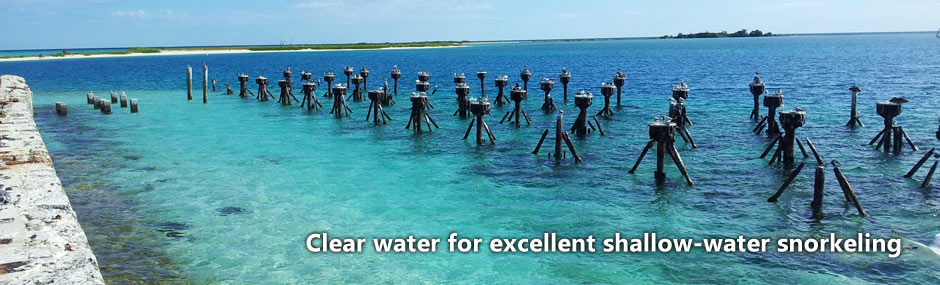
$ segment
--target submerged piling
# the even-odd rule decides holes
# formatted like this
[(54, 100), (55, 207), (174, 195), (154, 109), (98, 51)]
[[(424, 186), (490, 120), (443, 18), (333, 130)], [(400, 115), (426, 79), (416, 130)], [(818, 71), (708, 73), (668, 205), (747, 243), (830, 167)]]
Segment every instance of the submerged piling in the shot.
[(439, 127), (430, 115), (425, 111), (429, 104), (427, 95), (423, 92), (414, 92), (411, 97), (412, 106), (408, 124), (406, 125), (406, 129), (413, 127), (414, 132), (419, 133), (423, 132), (423, 125), (426, 124), (428, 131), (433, 131), (432, 124), (437, 128)]
[(191, 66), (188, 65), (186, 69), (187, 71), (187, 98), (188, 100), (192, 100), (192, 96), (193, 80), (192, 70)]
[(86, 93), (87, 100), (87, 104), (92, 105), (95, 103), (95, 99), (94, 101), (95, 96), (93, 92), (93, 91), (88, 92), (90, 93)]
[(813, 199), (811, 203), (811, 207), (813, 211), (813, 217), (821, 217), (823, 213), (822, 211), (822, 207), (825, 185), (825, 168), (822, 164), (816, 167), (814, 179), (814, 190)]
[(768, 114), (761, 123), (758, 124), (756, 131), (759, 134), (762, 130), (762, 126), (766, 125), (766, 132), (769, 137), (778, 136), (781, 132), (779, 129), (778, 124), (776, 120), (776, 112), (777, 108), (782, 107), (783, 103), (784, 96), (782, 91), (778, 91), (775, 95), (765, 95), (763, 101), (763, 105), (768, 108)]
[(579, 109), (579, 113), (574, 123), (571, 128), (571, 132), (578, 136), (583, 136), (587, 135), (589, 131), (588, 129), (587, 110), (592, 104), (593, 99), (593, 95), (589, 92), (584, 90), (580, 90), (574, 97), (574, 105)]
[[(453, 117), (459, 114), (461, 118), (468, 116), (470, 106), (469, 101), (467, 97), (469, 93), (470, 88), (468, 84), (462, 80), (455, 86), (455, 92), (457, 96), (458, 109), (454, 112)], [(459, 81), (455, 76), (455, 82)]]
[(571, 78), (571, 74), (567, 71), (565, 67), (564, 66), (561, 74), (559, 78), (563, 86), (563, 101), (567, 103), (568, 86), (569, 81), (570, 83)]
[(120, 107), (122, 108), (126, 108), (127, 106), (127, 97), (125, 92), (122, 92), (121, 96), (120, 94)]
[(495, 144), (495, 137), (491, 130), (484, 120), (484, 116), (489, 114), (490, 110), (490, 104), (485, 97), (480, 97), (478, 98), (470, 98), (468, 103), (470, 112), (475, 116), (475, 119), (471, 121), (465, 134), (464, 139), (467, 139), (470, 131), (476, 122), (476, 127), (475, 140), (478, 145), (483, 144), (484, 140), (483, 136), (484, 130), (491, 144)]
[(509, 124), (515, 124), (517, 127), (521, 125), (521, 119), (525, 118), (527, 125), (532, 123), (531, 122), (525, 111), (521, 106), (521, 102), (526, 99), (527, 95), (525, 90), (516, 83), (510, 92), (510, 98), (514, 104), (514, 109), (511, 111), (506, 113), (500, 123), (506, 120), (507, 116), (509, 119)]
[(317, 98), (316, 91), (316, 86), (313, 82), (307, 81), (302, 86), (302, 92), (304, 95), (303, 101), (301, 103), (302, 108), (306, 103), (306, 109), (309, 110), (319, 109), (322, 108), (322, 105)]
[(67, 116), (67, 106), (65, 103), (61, 102), (56, 102), (55, 105), (56, 112), (58, 116)]
[(749, 90), (753, 97), (753, 109), (751, 113), (750, 118), (756, 121), (760, 119), (760, 95), (765, 93), (765, 84), (761, 80), (758, 72), (754, 78), (752, 83), (749, 84)]
[(614, 94), (615, 86), (610, 82), (602, 82), (600, 89), (601, 93), (604, 97), (604, 106), (601, 111), (599, 111), (596, 115), (600, 116), (608, 120), (614, 113), (610, 106), (610, 97)]
[[(877, 102), (876, 107), (876, 113), (884, 118), (884, 128), (870, 141), (869, 145), (874, 144), (880, 137), (881, 139), (875, 149), (877, 149), (884, 145), (884, 152), (892, 151), (896, 154), (900, 153), (903, 147), (902, 137), (906, 139), (912, 150), (917, 151), (918, 149), (903, 130), (901, 126), (896, 126), (895, 117), (901, 114), (902, 110), (901, 105), (908, 100), (896, 97), (887, 102)], [(895, 138), (892, 140), (892, 135)]]
[(394, 96), (397, 96), (398, 88), (398, 80), (402, 77), (402, 73), (401, 72), (398, 68), (396, 64), (391, 72), (391, 78), (393, 79), (394, 83)]
[[(578, 154), (567, 132), (563, 131), (563, 115), (564, 111), (559, 111), (559, 113), (556, 117), (555, 130), (555, 139), (554, 152), (549, 155), (554, 158), (557, 163), (564, 159), (563, 147), (562, 143), (564, 143), (572, 154), (572, 156), (575, 160), (575, 163), (579, 164), (583, 162), (582, 158)], [(546, 129), (541, 136), (532, 154), (538, 155), (540, 149), (550, 130)]]
[(495, 99), (495, 104), (498, 108), (502, 106), (506, 103), (509, 103), (510, 101), (504, 94), (503, 90), (508, 84), (508, 75), (497, 76), (495, 80), (495, 85), (498, 89), (498, 93)]
[(334, 116), (339, 118), (344, 117), (348, 117), (351, 112), (350, 108), (346, 105), (346, 101), (345, 96), (347, 87), (339, 83), (332, 87), (331, 93), (333, 94), (333, 105), (330, 114), (334, 114)]
[(382, 103), (388, 95), (381, 89), (377, 89), (368, 92), (368, 97), (370, 101), (370, 105), (367, 113), (366, 120), (367, 122), (370, 118), (370, 114), (373, 118), (373, 122), (377, 124), (381, 121), (382, 125), (387, 123), (386, 119), (391, 120), (390, 116), (387, 114), (382, 106)]
[(207, 65), (203, 62), (203, 103), (205, 104), (207, 103), (208, 93), (208, 69)]
[(249, 76), (244, 74), (239, 74), (237, 78), (240, 84), (240, 92), (239, 97), (244, 98), (248, 98), (248, 94), (254, 95), (246, 86), (246, 84), (249, 80)]
[(540, 89), (545, 93), (544, 98), (543, 104), (541, 110), (547, 112), (551, 112), (557, 109), (550, 94), (551, 91), (554, 87), (554, 80), (549, 78), (542, 78), (540, 81)]
[(118, 95), (116, 91), (112, 90), (111, 89), (110, 96), (110, 103), (114, 104), (117, 103), (118, 103)]
[(485, 71), (478, 71), (476, 74), (476, 75), (480, 81), (480, 85), (481, 87), (480, 92), (480, 96), (478, 97), (484, 97), (485, 95), (485, 83), (484, 81), (487, 74), (487, 72)]
[(858, 95), (862, 90), (858, 87), (854, 85), (848, 89), (852, 92), (851, 103), (851, 107), (850, 118), (847, 124), (847, 126), (855, 128), (856, 124), (864, 127), (864, 124), (860, 120), (860, 114), (857, 110), (857, 101)]
[(111, 105), (110, 101), (105, 100), (101, 100), (101, 104), (100, 109), (102, 114), (110, 114), (112, 113), (111, 109)]
[(332, 83), (335, 79), (335, 75), (331, 72), (325, 72), (323, 75), (323, 80), (327, 82), (327, 89), (325, 95), (324, 93), (324, 97), (328, 98), (332, 98), (333, 96), (331, 88), (332, 84)]
[(621, 106), (621, 90), (625, 83), (627, 76), (618, 69), (618, 70), (613, 79), (613, 82), (616, 87), (617, 91), (617, 106)]
[(130, 112), (133, 113), (138, 113), (138, 100), (136, 99), (131, 99), (130, 102)]
[(674, 137), (677, 126), (673, 122), (657, 119), (653, 122), (648, 124), (650, 140), (645, 147), (631, 170), (627, 173), (633, 174), (648, 151), (655, 145), (657, 158), (656, 167), (654, 174), (655, 180), (659, 183), (665, 182), (664, 161), (665, 155), (669, 155), (689, 186), (694, 186), (694, 183), (689, 175), (678, 151), (674, 145)]
[(523, 84), (523, 88), (527, 93), (528, 87), (527, 89), (527, 84), (532, 75), (531, 71), (526, 66), (522, 72), (520, 74), (520, 79), (522, 79), (524, 86)]

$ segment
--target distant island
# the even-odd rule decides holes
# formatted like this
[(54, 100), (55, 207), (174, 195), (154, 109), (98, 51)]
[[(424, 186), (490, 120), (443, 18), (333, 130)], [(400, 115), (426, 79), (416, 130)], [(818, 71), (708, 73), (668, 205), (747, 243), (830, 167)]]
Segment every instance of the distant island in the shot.
[(704, 32), (691, 34), (687, 34), (679, 33), (676, 36), (666, 35), (658, 38), (662, 39), (672, 39), (695, 38), (713, 38), (736, 37), (765, 37), (774, 36), (774, 34), (769, 32), (765, 33), (759, 30), (749, 31), (745, 29), (742, 29), (738, 31), (730, 34), (726, 31), (716, 32)]

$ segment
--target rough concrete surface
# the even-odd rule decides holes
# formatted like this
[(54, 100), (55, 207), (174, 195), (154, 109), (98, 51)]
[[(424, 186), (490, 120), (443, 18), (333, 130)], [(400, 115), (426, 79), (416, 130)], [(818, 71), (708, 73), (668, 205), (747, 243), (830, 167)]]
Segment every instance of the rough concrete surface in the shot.
[(86, 236), (77, 219), (34, 121), (31, 91), (23, 78), (4, 74), (0, 79), (0, 185), (0, 267), (0, 284), (103, 284), (97, 261), (88, 244)]

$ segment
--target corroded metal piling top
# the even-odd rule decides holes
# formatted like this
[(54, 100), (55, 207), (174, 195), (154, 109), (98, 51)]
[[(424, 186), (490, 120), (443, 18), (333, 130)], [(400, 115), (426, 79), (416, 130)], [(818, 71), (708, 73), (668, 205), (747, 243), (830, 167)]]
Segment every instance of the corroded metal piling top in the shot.
[(481, 80), (482, 80), (486, 77), (487, 73), (486, 71), (480, 71), (476, 73), (476, 76)]
[(428, 72), (417, 72), (419, 82), (420, 81), (429, 81), (430, 76)]
[(508, 76), (506, 75), (500, 75), (502, 76), (498, 76), (495, 80), (495, 85), (500, 88), (508, 86)]
[(456, 94), (460, 97), (463, 97), (469, 94), (470, 86), (466, 83), (458, 83), (455, 89)]
[(458, 75), (457, 73), (454, 73), (454, 77), (453, 80), (455, 84), (465, 83), (466, 81), (466, 76), (462, 73)]
[(429, 82), (426, 81), (416, 80), (416, 90), (419, 92), (425, 92), (429, 91), (430, 87)]
[(380, 101), (384, 100), (385, 96), (385, 92), (380, 88), (378, 89), (372, 90), (368, 92), (368, 96), (369, 100), (374, 101)]
[(413, 103), (418, 103), (423, 104), (428, 101), (427, 100), (428, 96), (425, 92), (412, 92), (410, 99)]
[(283, 73), (284, 78), (288, 80), (289, 82), (292, 73), (290, 69), (290, 67), (288, 67)]
[(324, 72), (323, 77), (324, 81), (331, 82), (335, 79), (335, 76), (333, 72)]
[(683, 79), (681, 79), (679, 84), (678, 85), (674, 85), (672, 89), (673, 97), (677, 99), (677, 101), (680, 97), (682, 99), (687, 99), (689, 94), (690, 89), (686, 84)]
[(475, 98), (469, 98), (470, 109), (471, 113), (478, 116), (490, 113), (490, 104), (487, 98), (479, 98), (473, 97)]
[(584, 90), (580, 90), (574, 97), (574, 102), (575, 106), (582, 109), (586, 109), (587, 108), (591, 105), (593, 100), (593, 96), (591, 92)]
[(303, 90), (304, 92), (311, 91), (315, 90), (316, 86), (317, 85), (312, 82), (308, 81), (301, 86), (303, 86)]
[(255, 82), (260, 85), (268, 85), (268, 79), (262, 76), (259, 76), (259, 77), (255, 79)]
[(362, 83), (364, 79), (364, 78), (357, 74), (351, 77), (351, 81), (352, 83), (357, 85)]
[(848, 89), (854, 93), (858, 93), (862, 92), (862, 89), (860, 87), (854, 85)]
[(761, 80), (759, 76), (759, 72), (754, 78), (752, 83), (749, 84), (749, 88), (752, 95), (757, 96), (764, 93), (765, 91), (765, 86), (763, 82)]
[(364, 67), (359, 71), (359, 76), (360, 76), (364, 79), (368, 77), (370, 73), (368, 69)]
[(394, 67), (393, 65), (393, 69), (391, 72), (391, 77), (396, 80), (401, 78), (402, 74), (400, 70), (398, 68), (396, 64)]
[(540, 86), (541, 90), (547, 93), (551, 91), (554, 87), (554, 80), (549, 78), (543, 78), (541, 79), (540, 80)]
[(626, 74), (622, 73), (619, 69), (618, 70), (613, 79), (613, 83), (619, 88), (623, 86), (627, 77)]
[(520, 102), (526, 99), (527, 95), (527, 91), (525, 90), (517, 83), (512, 89), (510, 93), (510, 98), (511, 100), (516, 102)]
[(668, 120), (660, 120), (658, 119), (653, 122), (648, 124), (649, 126), (649, 133), (650, 139), (662, 143), (672, 141), (674, 138), (675, 131), (677, 126), (676, 124)]
[(249, 76), (244, 74), (240, 74), (239, 76), (238, 74), (238, 81), (244, 83), (249, 81)]
[(346, 76), (350, 76), (355, 72), (353, 67), (351, 66), (346, 66), (344, 69), (344, 73)]
[(282, 88), (284, 88), (288, 85), (288, 81), (286, 80), (279, 80), (278, 82), (278, 86)]
[(888, 118), (892, 118), (900, 115), (902, 111), (901, 104), (896, 103), (892, 102), (877, 102), (876, 109), (878, 114), (883, 117)]
[(563, 66), (562, 74), (560, 76), (560, 81), (564, 84), (570, 83), (571, 75)]
[[(332, 87), (332, 94), (339, 95), (344, 95), (346, 92), (347, 88), (344, 84), (338, 83)], [(337, 96), (341, 98), (343, 97), (341, 96)]]
[(301, 74), (301, 81), (308, 81), (312, 79), (312, 73), (306, 72), (307, 71), (302, 71)]
[(615, 91), (615, 86), (610, 82), (602, 82), (600, 89), (603, 96), (608, 97), (613, 95)]
[(522, 72), (520, 73), (520, 77), (522, 80), (527, 82), (531, 77), (532, 75), (531, 71), (526, 66)]
[(776, 108), (781, 107), (783, 106), (783, 102), (784, 96), (782, 90), (778, 90), (778, 92), (773, 95), (765, 95), (763, 100), (763, 104), (765, 107), (772, 108)]
[(803, 126), (805, 122), (805, 112), (798, 110), (792, 110), (780, 112), (779, 117), (781, 126), (785, 129), (793, 129), (798, 128)]

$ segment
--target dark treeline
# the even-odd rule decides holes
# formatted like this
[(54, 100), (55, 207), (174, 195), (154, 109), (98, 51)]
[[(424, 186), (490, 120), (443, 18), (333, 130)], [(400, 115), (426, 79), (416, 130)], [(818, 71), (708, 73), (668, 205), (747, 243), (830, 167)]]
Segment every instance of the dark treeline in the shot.
[(773, 36), (773, 34), (769, 32), (765, 33), (759, 30), (750, 31), (743, 29), (733, 33), (728, 33), (727, 31), (715, 32), (704, 32), (691, 34), (687, 34), (679, 33), (675, 36), (667, 35), (659, 38), (712, 38), (735, 37), (762, 37)]

